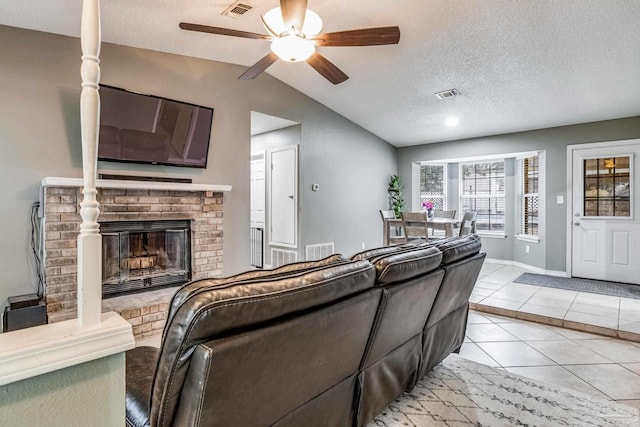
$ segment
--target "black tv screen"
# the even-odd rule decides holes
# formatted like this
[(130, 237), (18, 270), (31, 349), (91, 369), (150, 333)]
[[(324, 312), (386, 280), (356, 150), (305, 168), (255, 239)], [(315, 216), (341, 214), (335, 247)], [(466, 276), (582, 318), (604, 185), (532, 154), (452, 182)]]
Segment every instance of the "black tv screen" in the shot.
[(101, 108), (98, 153), (98, 160), (169, 165), (202, 168), (206, 168), (213, 115), (213, 108), (200, 106), (155, 96), (140, 94), (102, 84), (100, 88)]

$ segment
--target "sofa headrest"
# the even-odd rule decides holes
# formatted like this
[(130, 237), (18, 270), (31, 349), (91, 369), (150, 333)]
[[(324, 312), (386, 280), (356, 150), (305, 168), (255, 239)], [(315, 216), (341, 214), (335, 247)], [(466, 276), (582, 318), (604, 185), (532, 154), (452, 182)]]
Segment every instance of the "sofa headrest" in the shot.
[(192, 338), (200, 334), (205, 338), (218, 334), (252, 325), (339, 299), (372, 287), (374, 272), (369, 261), (356, 261), (327, 266), (323, 268), (309, 270), (300, 274), (273, 278), (266, 280), (262, 277), (258, 277), (253, 280), (242, 280), (229, 283), (222, 287), (213, 287), (193, 295), (179, 307), (173, 320), (174, 326), (178, 324), (190, 324)]
[(433, 247), (452, 241), (458, 240), (461, 238), (460, 237), (456, 235), (457, 236), (451, 236), (442, 238), (418, 241), (415, 245), (415, 246), (420, 248)]
[(189, 365), (192, 352), (197, 345), (227, 334), (256, 328), (267, 322), (333, 302), (373, 287), (375, 279), (375, 270), (369, 262), (364, 260), (330, 265), (298, 274), (269, 280), (259, 279), (227, 283), (223, 286), (214, 286), (192, 294), (178, 306), (175, 315), (167, 320), (152, 390), (152, 412), (156, 412), (166, 405), (173, 405), (179, 394)]
[(389, 283), (403, 281), (431, 271), (437, 268), (442, 263), (442, 255), (441, 251), (434, 247), (431, 248), (417, 249), (401, 252), (378, 258), (374, 264), (377, 276), (377, 285), (384, 285)]
[(369, 249), (358, 253), (354, 255), (349, 259), (354, 260), (363, 260), (365, 259), (371, 261), (376, 258), (383, 256), (389, 255), (395, 253), (402, 252), (415, 247), (415, 243), (405, 243), (398, 245), (390, 246), (386, 246), (375, 248)]
[(167, 325), (181, 304), (194, 293), (203, 291), (215, 287), (219, 287), (242, 281), (262, 279), (269, 279), (299, 273), (337, 263), (346, 262), (347, 260), (342, 254), (334, 254), (320, 260), (299, 262), (284, 265), (275, 269), (257, 270), (253, 270), (222, 278), (205, 279), (195, 280), (184, 285), (173, 295), (169, 308)]
[(443, 253), (442, 264), (448, 264), (463, 258), (479, 253), (481, 246), (481, 240), (479, 236), (474, 234), (470, 234), (462, 237), (448, 239), (434, 245)]

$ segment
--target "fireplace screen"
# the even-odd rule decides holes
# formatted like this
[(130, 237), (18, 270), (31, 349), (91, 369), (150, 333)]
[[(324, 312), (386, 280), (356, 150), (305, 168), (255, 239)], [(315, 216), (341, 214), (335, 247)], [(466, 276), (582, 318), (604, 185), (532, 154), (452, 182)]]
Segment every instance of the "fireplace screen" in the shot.
[(191, 279), (190, 260), (189, 221), (121, 221), (101, 223), (101, 230), (103, 245), (103, 297), (112, 296), (118, 294), (180, 284)]

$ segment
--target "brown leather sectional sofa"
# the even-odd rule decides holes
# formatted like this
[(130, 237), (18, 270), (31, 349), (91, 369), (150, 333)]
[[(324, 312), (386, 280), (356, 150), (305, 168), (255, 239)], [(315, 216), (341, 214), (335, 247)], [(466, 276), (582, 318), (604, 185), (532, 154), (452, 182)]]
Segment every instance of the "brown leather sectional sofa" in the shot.
[(127, 380), (126, 421), (128, 426), (364, 426), (400, 394), (411, 389), (419, 379), (452, 352), (458, 351), (464, 339), (470, 294), (484, 260), (479, 237), (469, 236), (376, 249), (354, 255), (350, 261), (337, 254), (319, 261), (290, 264), (274, 270), (252, 271), (227, 278), (194, 281), (181, 288), (173, 297), (160, 348), (140, 347), (127, 352)]

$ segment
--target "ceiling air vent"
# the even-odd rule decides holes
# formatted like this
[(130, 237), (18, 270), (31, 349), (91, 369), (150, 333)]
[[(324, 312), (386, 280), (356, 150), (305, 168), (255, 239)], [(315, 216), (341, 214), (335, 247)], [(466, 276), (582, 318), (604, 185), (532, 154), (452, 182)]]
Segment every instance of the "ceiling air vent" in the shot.
[(459, 91), (456, 89), (449, 89), (451, 90), (447, 90), (436, 93), (435, 94), (438, 98), (439, 99), (446, 99), (454, 97), (460, 95)]
[(230, 17), (237, 19), (239, 18), (252, 9), (252, 6), (242, 2), (243, 1), (236, 1), (223, 12), (222, 15)]

